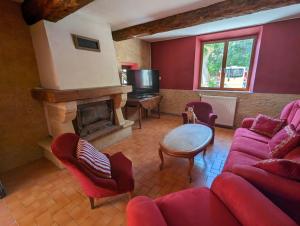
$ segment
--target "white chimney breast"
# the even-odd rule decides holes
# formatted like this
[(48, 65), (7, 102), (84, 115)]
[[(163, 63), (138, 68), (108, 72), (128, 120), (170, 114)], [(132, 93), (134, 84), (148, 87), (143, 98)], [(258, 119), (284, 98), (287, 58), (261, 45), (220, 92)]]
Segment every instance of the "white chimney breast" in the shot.
[[(47, 21), (43, 21), (31, 26), (31, 33), (39, 70), (41, 84), (43, 88), (56, 89), (62, 90), (112, 86), (120, 85), (116, 55), (111, 33), (111, 29), (108, 23), (81, 13), (75, 13), (55, 23)], [(97, 52), (77, 49), (74, 46), (71, 34), (75, 34), (88, 37), (99, 40), (101, 52)]]

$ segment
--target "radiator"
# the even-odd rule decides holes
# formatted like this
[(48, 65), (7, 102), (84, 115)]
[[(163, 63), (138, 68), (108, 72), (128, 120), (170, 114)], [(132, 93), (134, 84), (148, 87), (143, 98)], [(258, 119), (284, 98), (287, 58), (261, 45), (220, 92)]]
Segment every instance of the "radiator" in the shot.
[(233, 127), (234, 125), (235, 112), (236, 112), (237, 97), (233, 97), (215, 96), (200, 95), (201, 101), (206, 102), (212, 105), (213, 111), (218, 117), (215, 124), (219, 125)]

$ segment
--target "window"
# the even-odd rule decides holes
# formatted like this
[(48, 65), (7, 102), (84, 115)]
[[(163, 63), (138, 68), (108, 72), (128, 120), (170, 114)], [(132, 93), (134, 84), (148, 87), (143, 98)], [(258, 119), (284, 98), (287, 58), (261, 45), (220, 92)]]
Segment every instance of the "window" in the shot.
[(248, 90), (251, 76), (253, 58), (255, 54), (254, 54), (256, 38), (252, 36), (243, 38), (218, 41), (203, 42), (201, 49), (202, 56), (201, 57), (200, 79), (200, 83), (199, 85), (201, 89), (205, 89), (238, 90)]

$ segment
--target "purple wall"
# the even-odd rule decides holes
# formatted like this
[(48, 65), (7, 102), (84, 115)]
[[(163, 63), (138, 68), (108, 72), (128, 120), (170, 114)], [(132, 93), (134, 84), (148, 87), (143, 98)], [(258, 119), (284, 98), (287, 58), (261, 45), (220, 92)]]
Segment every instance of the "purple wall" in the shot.
[[(269, 24), (262, 26), (262, 33), (260, 45), (260, 50), (257, 61), (255, 79), (251, 87), (254, 92), (269, 93), (300, 94), (300, 19), (286, 21)], [(162, 76), (161, 88), (174, 89), (182, 89), (193, 90), (195, 62), (201, 59), (195, 59), (199, 54), (195, 55), (197, 44), (196, 46), (197, 39), (205, 36), (197, 36), (187, 38), (151, 43), (152, 67), (159, 70)], [(209, 35), (213, 39), (214, 35), (218, 38), (218, 33)]]

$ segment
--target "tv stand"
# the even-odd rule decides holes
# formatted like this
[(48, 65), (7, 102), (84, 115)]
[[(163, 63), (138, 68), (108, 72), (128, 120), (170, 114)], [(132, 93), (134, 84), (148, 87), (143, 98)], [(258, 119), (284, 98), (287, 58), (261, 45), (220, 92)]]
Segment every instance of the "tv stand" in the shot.
[(130, 94), (129, 93), (128, 98), (137, 99), (142, 99), (154, 97), (159, 95), (160, 94), (146, 93), (142, 94), (144, 93), (140, 94)]
[(160, 118), (160, 103), (162, 99), (162, 96), (158, 94), (144, 94), (144, 96), (137, 96), (129, 95), (125, 106), (125, 117), (127, 120), (128, 116), (128, 107), (133, 107), (137, 109), (138, 113), (139, 128), (141, 129), (142, 127), (142, 112), (144, 111), (147, 118), (148, 116), (148, 111), (150, 111), (154, 109), (158, 110), (157, 111), (158, 118)]

